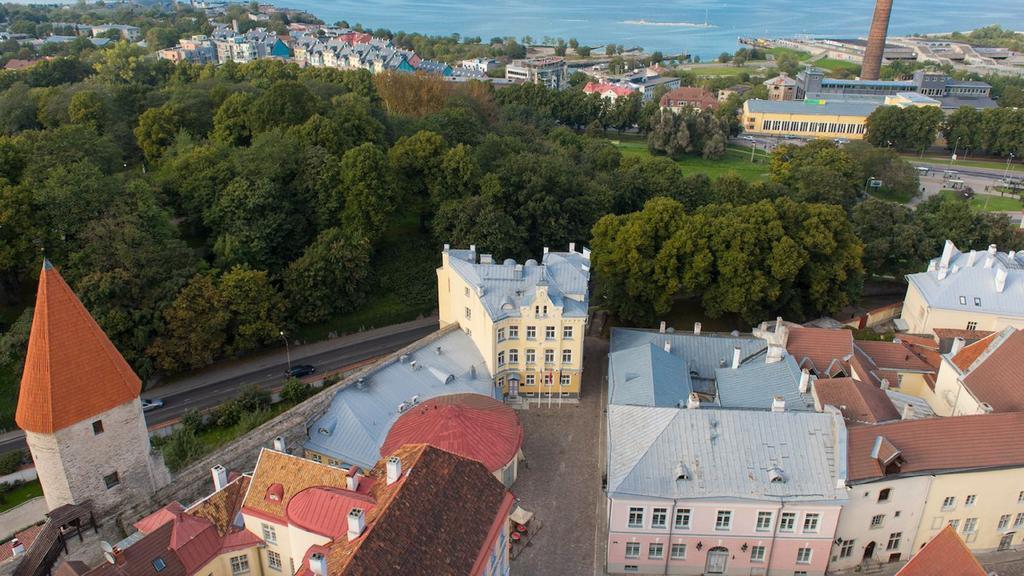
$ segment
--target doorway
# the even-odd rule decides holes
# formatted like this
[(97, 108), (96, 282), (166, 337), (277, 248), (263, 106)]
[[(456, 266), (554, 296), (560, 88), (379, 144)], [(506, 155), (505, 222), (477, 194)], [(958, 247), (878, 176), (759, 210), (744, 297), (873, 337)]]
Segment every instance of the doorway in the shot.
[(874, 554), (876, 543), (872, 540), (865, 548), (863, 556), (863, 560), (868, 560), (872, 558)]
[(1012, 543), (1015, 533), (1011, 532), (1006, 534), (1001, 537), (998, 547), (998, 551), (1008, 550), (1012, 547)]
[(710, 574), (724, 574), (729, 554), (727, 548), (723, 547), (716, 547), (709, 550), (707, 557), (707, 560), (705, 573)]

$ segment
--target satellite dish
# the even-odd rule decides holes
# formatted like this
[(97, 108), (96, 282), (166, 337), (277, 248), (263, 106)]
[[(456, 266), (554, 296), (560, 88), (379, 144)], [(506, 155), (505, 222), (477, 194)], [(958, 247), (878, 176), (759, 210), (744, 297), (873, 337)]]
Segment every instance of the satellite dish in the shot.
[(100, 546), (103, 553), (104, 559), (110, 564), (115, 564), (116, 562), (114, 555), (114, 549), (112, 545), (106, 541), (100, 541)]

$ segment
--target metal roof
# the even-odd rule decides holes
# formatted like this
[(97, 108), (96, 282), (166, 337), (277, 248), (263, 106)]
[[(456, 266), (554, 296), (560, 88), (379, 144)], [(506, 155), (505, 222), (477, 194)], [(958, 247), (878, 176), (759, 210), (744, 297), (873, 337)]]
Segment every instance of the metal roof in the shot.
[[(952, 242), (948, 241), (944, 253), (948, 253), (948, 261), (944, 268), (941, 256), (931, 261), (926, 272), (907, 275), (908, 282), (914, 284), (931, 307), (949, 310), (970, 311), (1019, 317), (1024, 316), (1024, 253), (981, 251), (960, 252)], [(996, 278), (999, 270), (1004, 270), (1006, 274), (1005, 285), (1001, 292), (997, 290)], [(976, 305), (975, 298), (980, 299)]]
[[(609, 448), (608, 492), (610, 496), (642, 496), (675, 499), (728, 498), (797, 501), (844, 501), (846, 496), (846, 431), (838, 412), (780, 412), (715, 409), (686, 409), (611, 405), (608, 410)], [(772, 481), (768, 473), (773, 469), (779, 469), (782, 481)]]
[(460, 330), (455, 330), (408, 354), (405, 362), (398, 360), (384, 365), (365, 376), (363, 389), (354, 383), (336, 393), (325, 414), (310, 425), (308, 439), (304, 445), (306, 449), (326, 455), (342, 462), (371, 469), (380, 458), (380, 450), (392, 425), (401, 414), (400, 405), (411, 408), (414, 396), (420, 402), (436, 397), (450, 394), (473, 393), (496, 397), (484, 360), (468, 335)]
[(609, 354), (609, 400), (611, 404), (674, 407), (682, 402), (684, 406), (689, 396), (693, 391), (690, 374), (683, 359), (651, 344), (647, 344), (615, 352)]
[(801, 372), (795, 359), (787, 353), (780, 362), (766, 363), (762, 353), (742, 363), (736, 370), (730, 367), (720, 368), (716, 371), (716, 384), (717, 390), (716, 403), (723, 408), (736, 408), (760, 410), (770, 410), (774, 397), (779, 396), (785, 400), (785, 410), (814, 411), (814, 402), (812, 394), (799, 392)]
[[(684, 360), (692, 380), (714, 381), (717, 368), (730, 364), (732, 359), (734, 348), (740, 347), (743, 359), (767, 347), (766, 341), (749, 335), (741, 336), (725, 336), (716, 334), (662, 333), (656, 330), (649, 330), (622, 328), (613, 328), (611, 334), (610, 353), (650, 344), (663, 350), (667, 342), (671, 354)], [(701, 383), (695, 382), (693, 387), (699, 387)]]
[(792, 114), (830, 116), (868, 116), (881, 104), (874, 102), (848, 101), (826, 99), (819, 103), (807, 100), (775, 101), (754, 99), (746, 101), (747, 111), (755, 113)]

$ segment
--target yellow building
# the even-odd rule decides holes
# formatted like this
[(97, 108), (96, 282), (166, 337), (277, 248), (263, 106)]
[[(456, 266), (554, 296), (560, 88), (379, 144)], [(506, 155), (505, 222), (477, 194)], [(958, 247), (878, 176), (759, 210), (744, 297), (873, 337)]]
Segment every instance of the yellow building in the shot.
[(864, 138), (868, 116), (881, 106), (940, 106), (938, 101), (919, 94), (908, 92), (885, 96), (845, 96), (837, 95), (833, 98), (816, 97), (799, 100), (789, 100), (773, 91), (771, 100), (752, 99), (744, 102), (742, 124), (745, 132), (776, 136), (787, 135), (824, 139), (838, 139), (859, 140)]
[(571, 243), (568, 252), (546, 252), (541, 263), (531, 259), (521, 265), (510, 259), (498, 264), (490, 254), (477, 254), (475, 245), (466, 250), (451, 249), (446, 245), (442, 257), (442, 266), (437, 269), (440, 319), (441, 327), (456, 323), (469, 335), (483, 357), (496, 385), (510, 397), (548, 398), (553, 397), (578, 398), (580, 394), (584, 338), (589, 299), (590, 250), (577, 251)]
[(1011, 468), (936, 475), (932, 480), (922, 515), (922, 522), (912, 549), (918, 550), (948, 524), (954, 527), (974, 553), (998, 550), (1017, 549), (1024, 543), (1024, 469), (1019, 466)]

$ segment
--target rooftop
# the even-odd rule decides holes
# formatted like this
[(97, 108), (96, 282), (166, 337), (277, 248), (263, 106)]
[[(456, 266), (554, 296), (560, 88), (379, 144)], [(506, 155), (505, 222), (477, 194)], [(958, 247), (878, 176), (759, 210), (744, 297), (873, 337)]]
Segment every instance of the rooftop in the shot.
[(806, 368), (818, 375), (824, 376), (830, 372), (834, 365), (848, 359), (853, 354), (853, 335), (851, 330), (807, 327), (790, 325), (785, 349), (794, 357), (801, 368)]
[(801, 371), (792, 355), (785, 355), (779, 362), (767, 363), (763, 351), (741, 362), (739, 368), (724, 367), (716, 370), (716, 403), (719, 407), (760, 410), (770, 410), (776, 398), (783, 398), (786, 410), (813, 411), (814, 402), (810, 392), (800, 392)]
[(609, 353), (609, 402), (613, 404), (668, 407), (677, 406), (681, 401), (684, 405), (693, 390), (689, 371), (683, 358), (665, 351), (651, 343)]
[(850, 378), (834, 378), (830, 379), (820, 379), (814, 382), (814, 394), (820, 406), (830, 405), (838, 408), (850, 425), (871, 424), (900, 419), (901, 414), (885, 391), (875, 385)]
[(1016, 317), (1024, 317), (1024, 253), (1008, 252), (999, 252), (995, 245), (988, 246), (988, 250), (961, 252), (952, 241), (947, 240), (942, 255), (930, 261), (927, 271), (908, 275), (907, 280), (916, 287), (931, 307), (949, 310), (970, 311)]
[[(731, 364), (735, 348), (740, 348), (742, 358), (748, 357), (766, 348), (767, 344), (764, 340), (748, 335), (726, 335), (706, 333), (700, 334), (628, 328), (613, 328), (611, 332), (610, 354), (637, 347), (651, 345), (660, 350), (668, 350), (671, 355), (684, 361), (695, 391), (710, 394), (714, 393), (713, 384), (717, 369)], [(609, 381), (610, 389), (623, 383)], [(609, 372), (610, 379), (615, 373)]]
[[(1019, 372), (1021, 360), (1024, 359), (1024, 331), (1008, 327), (1002, 331), (966, 347), (951, 360), (960, 369), (962, 382), (977, 400), (991, 405), (994, 410), (1001, 412), (1020, 411), (1024, 410), (1024, 383)], [(978, 350), (977, 358), (972, 361), (964, 353), (973, 358)]]
[(927, 543), (897, 572), (895, 576), (985, 576), (989, 573), (983, 568), (957, 533), (954, 527), (947, 524), (932, 540)]

